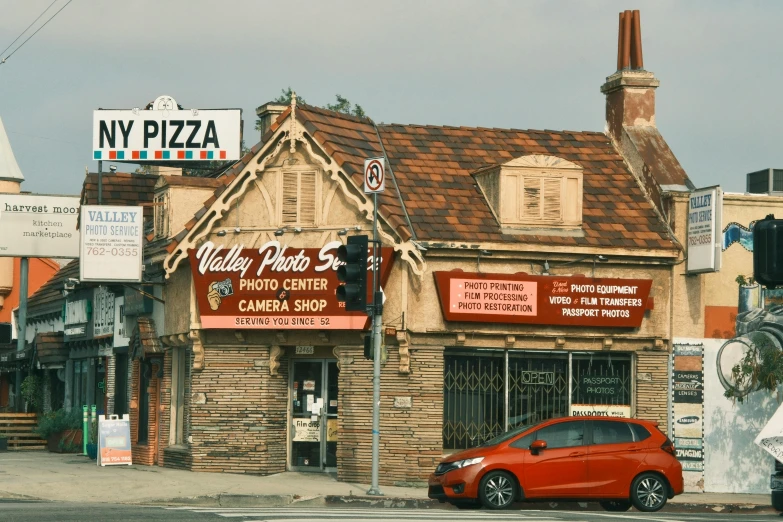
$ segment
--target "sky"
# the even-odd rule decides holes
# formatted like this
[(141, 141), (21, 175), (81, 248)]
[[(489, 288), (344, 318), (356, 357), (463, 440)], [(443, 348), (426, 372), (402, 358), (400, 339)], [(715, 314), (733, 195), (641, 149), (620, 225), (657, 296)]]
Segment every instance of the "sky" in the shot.
[[(338, 93), (357, 103), (377, 122), (538, 129), (604, 131), (605, 100), (599, 88), (616, 68), (618, 13), (625, 9), (640, 9), (645, 68), (662, 82), (656, 93), (656, 124), (697, 188), (719, 184), (727, 191), (745, 191), (745, 173), (769, 167), (783, 168), (782, 128), (783, 42), (778, 33), (783, 23), (783, 1), (639, 1), (407, 0), (330, 0), (289, 2), (257, 0), (139, 0), (127, 1), (75, 0), (0, 67), (0, 114), (25, 179), (22, 190), (48, 194), (79, 194), (86, 169), (98, 170), (91, 154), (93, 110), (100, 108), (128, 109), (143, 106), (163, 94), (172, 96), (185, 108), (242, 108), (246, 145), (256, 144), (255, 107), (273, 99), (288, 85), (314, 106), (333, 102)], [(0, 50), (10, 43), (53, 1), (49, 0), (0, 0)], [(42, 21), (68, 1), (57, 0)], [(118, 171), (133, 171), (135, 166), (118, 163)]]

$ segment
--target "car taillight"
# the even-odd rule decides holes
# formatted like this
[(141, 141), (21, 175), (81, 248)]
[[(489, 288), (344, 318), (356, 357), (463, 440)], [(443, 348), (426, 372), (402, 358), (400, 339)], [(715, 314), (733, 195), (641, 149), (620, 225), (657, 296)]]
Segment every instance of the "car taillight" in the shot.
[(665, 442), (661, 447), (662, 450), (674, 456), (675, 456), (675, 449), (674, 445), (671, 440), (667, 438)]

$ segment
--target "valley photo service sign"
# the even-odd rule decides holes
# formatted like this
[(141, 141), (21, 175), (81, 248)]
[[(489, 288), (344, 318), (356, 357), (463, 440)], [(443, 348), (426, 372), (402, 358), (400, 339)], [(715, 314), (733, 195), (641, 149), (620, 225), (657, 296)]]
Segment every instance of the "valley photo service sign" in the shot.
[(85, 206), (81, 206), (81, 245), (80, 280), (99, 282), (142, 282), (143, 214), (143, 207), (103, 206)]

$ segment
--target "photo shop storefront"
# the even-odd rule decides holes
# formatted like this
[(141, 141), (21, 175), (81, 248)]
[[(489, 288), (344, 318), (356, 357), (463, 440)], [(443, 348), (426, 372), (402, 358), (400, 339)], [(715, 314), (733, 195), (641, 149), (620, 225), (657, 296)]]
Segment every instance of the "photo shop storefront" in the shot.
[[(612, 345), (594, 337), (598, 333), (626, 337), (640, 326), (652, 304), (649, 298), (652, 280), (465, 273), (461, 271), (434, 272), (440, 305), (448, 327), (474, 323), (490, 324), (500, 329), (507, 346), (501, 348), (473, 346), (467, 336), (461, 346), (446, 346), (443, 353), (443, 451), (447, 452), (474, 447), (508, 430), (549, 419), (573, 415), (628, 417), (637, 414), (637, 356), (634, 342)], [(586, 338), (593, 338), (591, 345), (599, 349), (580, 349)], [(667, 359), (665, 352), (659, 354), (658, 361), (665, 372)], [(645, 358), (655, 345), (651, 342), (646, 345)], [(551, 349), (553, 333), (555, 344), (561, 349)], [(525, 332), (526, 325), (535, 329), (529, 333)], [(531, 342), (518, 341), (532, 337)], [(658, 383), (665, 388), (665, 380)]]
[[(216, 247), (208, 242), (199, 249), (190, 251), (190, 265), (202, 329), (195, 338), (204, 351), (203, 366), (191, 373), (191, 399), (189, 409), (191, 443), (188, 467), (193, 470), (274, 473), (286, 470), (336, 472), (338, 467), (338, 442), (345, 398), (343, 394), (345, 376), (341, 375), (340, 364), (347, 352), (362, 354), (364, 334), (370, 322), (366, 314), (346, 311), (335, 295), (338, 286), (336, 249), (342, 242), (330, 242), (322, 248), (287, 248), (274, 241), (255, 249)], [(385, 284), (390, 275), (394, 256), (392, 249), (383, 248), (380, 283)], [(372, 280), (370, 259), (368, 263), (368, 278)]]

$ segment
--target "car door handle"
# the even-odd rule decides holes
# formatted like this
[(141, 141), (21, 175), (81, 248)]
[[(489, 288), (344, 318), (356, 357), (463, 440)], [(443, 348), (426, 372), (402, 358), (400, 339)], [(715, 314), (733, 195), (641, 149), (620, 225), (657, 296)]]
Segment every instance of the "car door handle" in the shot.
[(577, 451), (569, 454), (569, 457), (576, 457), (583, 456), (587, 453), (583, 452)]
[(641, 449), (640, 447), (636, 446), (632, 446), (627, 448), (627, 451), (636, 452), (640, 451)]

